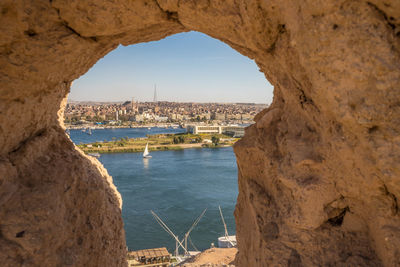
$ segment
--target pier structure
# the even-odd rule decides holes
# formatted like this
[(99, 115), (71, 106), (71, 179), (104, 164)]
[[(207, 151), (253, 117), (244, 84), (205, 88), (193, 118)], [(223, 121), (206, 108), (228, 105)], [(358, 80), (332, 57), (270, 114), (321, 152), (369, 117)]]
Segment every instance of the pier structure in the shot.
[(165, 247), (160, 248), (146, 249), (143, 250), (131, 251), (128, 252), (128, 266), (131, 267), (166, 267), (170, 265), (171, 261), (171, 256)]

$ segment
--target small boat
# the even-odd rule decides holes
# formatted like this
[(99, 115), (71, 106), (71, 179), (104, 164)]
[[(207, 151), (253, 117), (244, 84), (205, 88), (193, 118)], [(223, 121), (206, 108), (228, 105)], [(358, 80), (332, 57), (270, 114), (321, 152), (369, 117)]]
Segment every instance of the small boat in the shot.
[(92, 133), (91, 128), (87, 128), (87, 133), (88, 135), (92, 135)]
[(218, 247), (221, 248), (230, 248), (235, 247), (237, 246), (236, 235), (230, 236), (228, 233), (227, 227), (222, 213), (221, 207), (219, 205), (219, 209), (222, 221), (224, 226), (225, 234), (225, 235), (218, 238)]
[(98, 153), (88, 153), (88, 155), (94, 157), (99, 158), (100, 156), (100, 154)]
[[(175, 239), (175, 258), (178, 264), (182, 263), (186, 260), (187, 260), (200, 253), (200, 252), (195, 246), (191, 240), (190, 235), (191, 231), (195, 228), (201, 219), (204, 215), (207, 209), (206, 208), (194, 222), (187, 232), (185, 234), (183, 239), (179, 240), (178, 238), (162, 220), (155, 212), (151, 210), (151, 212), (156, 221), (160, 224), (161, 227)], [(196, 251), (189, 251), (188, 249), (188, 245), (187, 241), (189, 241), (191, 245), (195, 250)], [(179, 254), (179, 249), (181, 248), (184, 250), (184, 254), (182, 255)]]
[(148, 143), (147, 143), (143, 154), (143, 158), (152, 158), (152, 157), (149, 152), (148, 147)]
[(228, 236), (222, 236), (218, 238), (218, 247), (221, 248), (230, 248), (235, 247), (237, 242), (236, 239), (236, 235), (232, 235)]

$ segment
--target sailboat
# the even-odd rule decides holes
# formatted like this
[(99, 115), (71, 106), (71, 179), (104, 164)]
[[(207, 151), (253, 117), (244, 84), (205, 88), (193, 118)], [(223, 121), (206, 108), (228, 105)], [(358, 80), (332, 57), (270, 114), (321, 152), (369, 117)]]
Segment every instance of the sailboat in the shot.
[[(175, 240), (176, 244), (175, 253), (175, 257), (179, 263), (200, 253), (200, 252), (195, 246), (191, 240), (190, 235), (191, 231), (195, 228), (201, 219), (204, 215), (207, 209), (206, 208), (194, 222), (187, 232), (185, 234), (184, 238), (181, 240), (174, 234), (155, 212), (151, 210), (151, 212), (153, 216), (163, 229), (172, 236)], [(188, 239), (191, 244), (195, 250), (196, 251), (190, 251), (189, 252), (187, 243)], [(179, 255), (179, 250), (181, 247), (184, 251), (184, 255)]]
[(218, 244), (219, 248), (229, 248), (236, 247), (237, 243), (236, 239), (236, 235), (229, 235), (228, 232), (227, 228), (222, 212), (221, 208), (219, 205), (219, 209), (222, 221), (224, 226), (225, 234), (224, 236), (218, 238)]
[(152, 158), (152, 157), (149, 152), (148, 147), (148, 143), (147, 143), (143, 154), (143, 158)]

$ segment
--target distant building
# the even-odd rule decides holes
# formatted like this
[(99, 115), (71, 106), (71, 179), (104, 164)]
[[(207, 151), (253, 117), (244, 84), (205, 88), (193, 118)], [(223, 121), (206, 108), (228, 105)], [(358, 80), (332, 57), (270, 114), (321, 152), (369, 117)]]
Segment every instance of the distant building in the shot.
[(168, 116), (170, 120), (177, 120), (178, 117), (176, 113), (170, 113)]
[(243, 137), (245, 132), (243, 126), (235, 126), (231, 125), (225, 126), (220, 126), (200, 125), (187, 125), (187, 132), (194, 134), (225, 134), (234, 137)]
[(134, 99), (134, 97), (132, 97), (131, 104), (131, 108), (133, 112), (136, 111), (136, 107)]
[(237, 138), (240, 138), (244, 136), (245, 132), (245, 127), (241, 126), (224, 126), (223, 131), (224, 134)]
[(187, 125), (187, 132), (194, 134), (199, 134), (203, 133), (210, 134), (221, 134), (222, 132), (222, 126), (211, 126), (205, 125), (207, 126), (195, 125)]
[(144, 116), (139, 114), (135, 115), (135, 121), (138, 122), (143, 122), (144, 120)]
[(218, 120), (225, 120), (226, 118), (226, 117), (225, 113), (214, 113), (212, 117), (213, 119)]
[(241, 119), (244, 120), (249, 120), (253, 119), (254, 116), (253, 116), (249, 114), (241, 114)]
[(159, 116), (155, 116), (155, 121), (160, 122), (164, 122), (168, 121), (168, 117)]
[(241, 114), (227, 114), (226, 117), (227, 119), (232, 120), (241, 120)]

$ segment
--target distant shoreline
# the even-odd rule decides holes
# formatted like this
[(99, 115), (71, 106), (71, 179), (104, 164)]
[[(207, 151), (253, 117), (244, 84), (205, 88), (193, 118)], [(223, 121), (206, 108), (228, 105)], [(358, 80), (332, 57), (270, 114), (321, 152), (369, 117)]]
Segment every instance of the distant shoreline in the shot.
[(85, 153), (140, 153), (144, 151), (147, 144), (150, 151), (162, 151), (179, 150), (195, 148), (215, 148), (231, 146), (240, 138), (235, 138), (221, 134), (200, 134), (179, 133), (175, 134), (161, 134), (149, 135), (144, 138), (131, 138), (125, 137), (117, 139), (114, 138), (112, 141), (96, 142), (76, 145)]
[[(204, 144), (198, 143), (200, 144), (181, 144), (167, 145), (149, 146), (149, 152), (156, 151), (177, 151), (187, 149), (191, 149), (198, 148), (196, 149), (209, 148), (217, 148), (230, 147), (234, 144), (225, 145), (227, 144), (214, 146), (215, 145)], [(83, 147), (83, 145), (77, 145), (85, 154), (92, 153), (106, 154), (119, 153), (141, 153), (144, 151), (144, 147), (109, 147), (104, 149), (98, 148), (93, 148)]]

